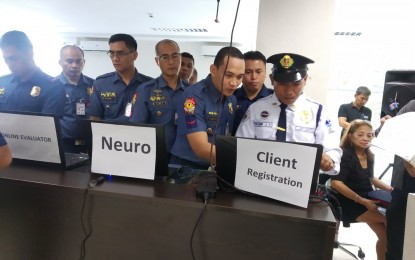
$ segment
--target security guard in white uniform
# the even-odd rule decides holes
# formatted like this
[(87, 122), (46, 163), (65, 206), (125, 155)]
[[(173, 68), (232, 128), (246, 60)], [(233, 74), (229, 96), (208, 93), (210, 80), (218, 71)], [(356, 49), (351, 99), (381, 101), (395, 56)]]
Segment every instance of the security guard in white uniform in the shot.
[(331, 128), (330, 121), (325, 117), (323, 106), (305, 96), (303, 92), (308, 77), (307, 70), (307, 64), (315, 62), (303, 56), (290, 53), (283, 53), (270, 56), (266, 62), (274, 64), (270, 77), (274, 88), (274, 94), (259, 100), (251, 105), (247, 111), (236, 133), (236, 137), (241, 137), (287, 141), (322, 144), (324, 148), (323, 155), (321, 160), (320, 169), (330, 175), (336, 175), (339, 171), (342, 152), (337, 143), (332, 142), (337, 140), (333, 138), (328, 139), (329, 129)]

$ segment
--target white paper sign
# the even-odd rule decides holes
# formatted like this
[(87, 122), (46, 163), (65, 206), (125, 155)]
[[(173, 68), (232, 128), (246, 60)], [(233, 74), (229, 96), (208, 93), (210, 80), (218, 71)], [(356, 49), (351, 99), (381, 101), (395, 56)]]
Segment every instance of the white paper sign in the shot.
[(5, 138), (12, 153), (12, 158), (54, 163), (61, 163), (55, 125), (53, 117), (18, 114), (0, 113), (0, 131)]
[(275, 142), (237, 138), (237, 162), (235, 180), (235, 187), (250, 192), (306, 208), (308, 206), (308, 202), (317, 152), (317, 148), (303, 145), (288, 143)]
[(415, 112), (408, 112), (385, 121), (385, 122), (381, 130), (376, 139), (372, 141), (372, 145), (397, 155), (408, 161), (415, 166), (415, 139), (414, 135), (415, 131)]
[(92, 122), (91, 125), (93, 138), (93, 142), (91, 164), (91, 168), (92, 172), (113, 175), (153, 180), (155, 175), (156, 149), (156, 129), (151, 127), (145, 127), (118, 125)]

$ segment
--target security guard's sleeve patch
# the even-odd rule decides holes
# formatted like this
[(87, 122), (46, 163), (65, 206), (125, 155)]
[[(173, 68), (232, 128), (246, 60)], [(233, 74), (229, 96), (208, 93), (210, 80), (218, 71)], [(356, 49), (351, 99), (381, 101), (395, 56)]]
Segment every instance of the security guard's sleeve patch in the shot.
[(197, 127), (197, 123), (196, 116), (194, 115), (186, 115), (185, 118), (186, 128), (188, 129), (195, 128)]
[(193, 115), (195, 111), (195, 108), (196, 102), (194, 98), (186, 98), (185, 102), (184, 103), (184, 113), (188, 115)]

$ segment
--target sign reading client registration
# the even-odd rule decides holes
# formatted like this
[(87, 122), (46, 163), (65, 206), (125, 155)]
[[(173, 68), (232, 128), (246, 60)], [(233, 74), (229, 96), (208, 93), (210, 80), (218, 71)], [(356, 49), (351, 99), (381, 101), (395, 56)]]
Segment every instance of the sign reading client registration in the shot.
[(307, 208), (317, 151), (317, 147), (312, 147), (289, 143), (274, 142), (248, 139), (237, 138), (237, 160), (235, 180), (235, 186), (240, 189), (271, 198), (306, 208)]
[(154, 179), (155, 173), (156, 151), (156, 128), (98, 123), (92, 122), (91, 125), (93, 138), (92, 161), (91, 170), (95, 173), (109, 174), (113, 175), (146, 179)]

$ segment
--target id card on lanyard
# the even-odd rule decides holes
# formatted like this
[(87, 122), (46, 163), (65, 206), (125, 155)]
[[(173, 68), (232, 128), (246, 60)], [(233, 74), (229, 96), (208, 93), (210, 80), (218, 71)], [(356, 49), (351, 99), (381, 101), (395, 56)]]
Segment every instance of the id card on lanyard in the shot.
[(132, 105), (131, 101), (130, 103), (129, 101), (126, 105), (125, 110), (125, 114), (123, 114), (127, 117), (131, 117)]
[(76, 115), (83, 115), (87, 114), (85, 112), (85, 103), (83, 99), (80, 99), (76, 104)]

